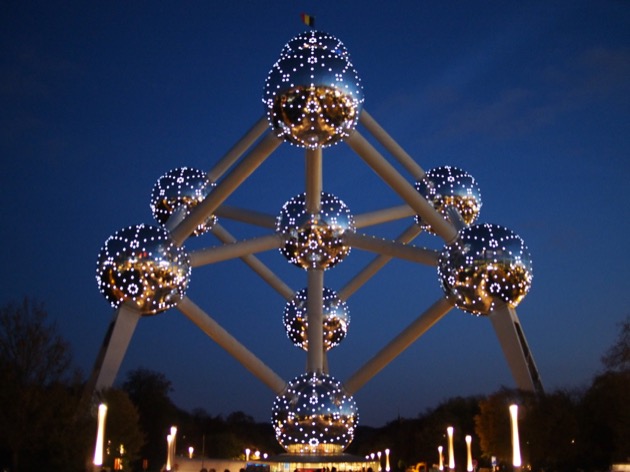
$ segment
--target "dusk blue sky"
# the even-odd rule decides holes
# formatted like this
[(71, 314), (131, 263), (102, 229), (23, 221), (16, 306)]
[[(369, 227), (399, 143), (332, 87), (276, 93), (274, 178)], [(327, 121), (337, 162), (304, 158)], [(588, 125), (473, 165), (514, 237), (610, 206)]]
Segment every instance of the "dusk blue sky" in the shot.
[[(332, 34), (344, 42), (363, 83), (366, 109), (425, 170), (451, 164), (469, 172), (479, 183), (484, 202), (479, 221), (504, 225), (522, 237), (533, 256), (534, 286), (517, 311), (546, 389), (583, 389), (602, 368), (599, 358), (615, 341), (620, 323), (630, 312), (629, 242), (630, 116), (630, 3), (626, 1), (455, 2), (451, 1), (206, 1), (138, 1), (0, 2), (0, 152), (1, 158), (0, 303), (28, 296), (43, 302), (71, 346), (77, 363), (88, 375), (114, 312), (95, 285), (96, 258), (104, 241), (117, 230), (136, 223), (154, 223), (148, 203), (156, 179), (172, 168), (188, 166), (209, 170), (263, 114), (263, 82), (285, 43), (308, 28), (300, 20), (301, 11), (316, 16), (316, 29)], [(455, 309), (356, 394), (361, 424), (378, 426), (399, 416), (413, 417), (452, 396), (490, 393), (503, 386), (515, 386), (490, 321)], [(163, 373), (173, 384), (172, 400), (183, 409), (203, 408), (214, 415), (241, 410), (264, 422), (270, 418), (274, 395), (175, 309), (140, 321), (118, 377), (140, 366)], [(287, 381), (304, 372), (306, 354), (291, 345), (282, 326), (283, 299), (238, 259), (193, 270), (188, 296)], [(443, 294), (434, 268), (395, 260), (348, 300), (351, 321), (346, 341), (329, 353), (330, 373), (339, 380), (345, 380)], [(225, 203), (277, 215), (283, 203), (304, 189), (304, 150), (284, 143)], [(340, 197), (355, 215), (403, 203), (344, 143), (324, 151), (324, 190)], [(373, 255), (354, 249), (346, 261), (326, 273), (325, 286), (339, 290)], [(306, 286), (306, 273), (288, 264), (276, 250), (259, 255), (296, 292)], [(395, 238), (412, 220), (366, 229), (366, 233)], [(221, 220), (238, 239), (263, 234), (264, 230)], [(435, 236), (421, 235), (414, 244), (437, 249), (443, 244)], [(184, 245), (191, 248), (219, 244), (211, 234)]]

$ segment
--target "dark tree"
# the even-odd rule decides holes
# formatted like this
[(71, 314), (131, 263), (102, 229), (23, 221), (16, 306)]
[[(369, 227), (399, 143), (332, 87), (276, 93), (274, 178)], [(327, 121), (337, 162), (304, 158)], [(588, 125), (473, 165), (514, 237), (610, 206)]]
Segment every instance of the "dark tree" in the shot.
[(141, 428), (147, 441), (141, 451), (141, 459), (148, 458), (150, 470), (157, 469), (166, 461), (166, 438), (169, 433), (171, 426), (179, 424), (179, 411), (168, 395), (173, 391), (171, 383), (163, 374), (146, 369), (140, 368), (128, 373), (123, 388), (139, 412)]
[[(85, 430), (80, 429), (87, 426), (75, 418), (80, 381), (78, 372), (71, 369), (72, 359), (68, 343), (57, 333), (56, 325), (48, 320), (48, 315), (42, 304), (25, 299), (20, 303), (8, 303), (0, 308), (0, 405), (0, 447), (11, 455), (12, 471), (33, 469), (47, 464), (49, 470), (76, 470), (79, 465), (73, 463), (77, 458), (81, 467), (86, 453)], [(62, 468), (56, 469), (55, 464), (66, 459), (65, 464), (57, 464)]]
[(620, 323), (620, 330), (617, 341), (611, 347), (602, 358), (602, 362), (607, 370), (618, 371), (630, 371), (630, 315), (627, 315), (625, 320)]

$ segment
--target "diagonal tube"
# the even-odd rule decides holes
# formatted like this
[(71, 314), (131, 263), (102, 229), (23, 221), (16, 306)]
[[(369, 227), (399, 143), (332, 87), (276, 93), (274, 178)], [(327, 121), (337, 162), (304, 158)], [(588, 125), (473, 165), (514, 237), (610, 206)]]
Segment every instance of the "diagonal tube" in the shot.
[[(360, 288), (383, 267), (392, 259), (392, 256), (380, 254), (376, 257), (338, 292), (338, 296), (345, 301)], [(421, 232), (421, 228), (418, 225), (414, 224), (407, 229), (395, 240), (400, 243), (409, 243)]]
[(361, 228), (389, 222), (413, 216), (415, 216), (414, 210), (407, 205), (401, 205), (396, 207), (388, 208), (358, 215), (354, 217), (356, 228)]
[(178, 225), (172, 230), (171, 235), (176, 245), (181, 246), (185, 240), (201, 222), (205, 221), (234, 190), (261, 165), (264, 160), (283, 142), (269, 132), (257, 145), (234, 169), (219, 183), (205, 199), (192, 209), (189, 215)]
[(232, 336), (200, 308), (187, 297), (184, 297), (176, 307), (195, 324), (199, 328), (246, 368), (249, 371), (278, 395), (282, 393), (286, 386), (286, 382)]
[(455, 240), (457, 236), (457, 230), (434, 209), (416, 190), (405, 178), (401, 176), (391, 164), (384, 159), (372, 145), (355, 130), (355, 131), (345, 142), (404, 200), (432, 227), (433, 231), (441, 237), (445, 242), (449, 243)]
[(283, 237), (275, 232), (271, 234), (238, 242), (230, 243), (219, 246), (197, 250), (190, 253), (191, 266), (196, 267), (236, 258), (255, 253), (279, 248), (283, 245), (284, 241)]
[(405, 244), (398, 241), (391, 241), (353, 232), (347, 232), (343, 234), (344, 243), (352, 247), (382, 254), (386, 256), (395, 257), (432, 266), (436, 266), (439, 255), (438, 251), (418, 247)]
[(405, 150), (383, 129), (365, 109), (363, 109), (359, 118), (360, 122), (385, 149), (417, 180), (421, 180), (425, 176), (425, 172)]
[(344, 383), (347, 392), (351, 395), (355, 393), (369, 381), (374, 376), (427, 331), (453, 308), (446, 299), (440, 299), (421, 315), (386, 346), (354, 374)]
[[(256, 257), (253, 255), (244, 255), (241, 258), (248, 266), (281, 295), (282, 295), (284, 299), (289, 300), (294, 297), (294, 291), (280, 279), (264, 264)], [(224, 228), (219, 224), (215, 224), (211, 232), (221, 241), (226, 244), (230, 244), (238, 241)]]
[(215, 182), (242, 156), (244, 152), (252, 146), (257, 139), (261, 137), (264, 132), (268, 129), (269, 125), (268, 121), (264, 115), (251, 128), (224, 156), (220, 161), (215, 164), (211, 170), (207, 174), (208, 180)]

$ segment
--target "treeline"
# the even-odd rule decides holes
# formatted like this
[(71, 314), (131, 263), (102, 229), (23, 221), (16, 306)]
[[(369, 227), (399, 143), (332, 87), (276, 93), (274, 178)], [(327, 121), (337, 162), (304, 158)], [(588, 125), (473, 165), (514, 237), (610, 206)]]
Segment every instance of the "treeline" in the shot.
[[(95, 439), (97, 405), (102, 401), (108, 404), (105, 466), (112, 468), (116, 461), (126, 470), (141, 471), (146, 463), (149, 471), (159, 471), (166, 459), (166, 438), (173, 424), (177, 426), (177, 454), (184, 454), (193, 446), (195, 453), (214, 458), (244, 458), (245, 450), (266, 452), (271, 455), (283, 452), (276, 441), (271, 423), (258, 423), (244, 412), (213, 416), (202, 409), (184, 411), (171, 401), (172, 384), (163, 374), (143, 368), (127, 373), (121, 388), (104, 391), (85, 401), (85, 380), (73, 367), (69, 346), (58, 334), (42, 305), (25, 299), (20, 303), (10, 303), (0, 308), (0, 471), (90, 471)], [(518, 403), (521, 446), (524, 463), (534, 471), (605, 471), (613, 462), (630, 462), (630, 316), (620, 326), (618, 341), (603, 356), (602, 372), (580, 391), (553, 391), (540, 395), (504, 388), (490, 395), (453, 398), (412, 418), (396, 418), (381, 428), (359, 427), (347, 452), (361, 456), (378, 451), (390, 450), (391, 470), (402, 471), (422, 461), (430, 465), (438, 462), (438, 445), (447, 450), (446, 427), (453, 426), (456, 470), (465, 470), (466, 456), (465, 435), (472, 435), (472, 455), (479, 467), (489, 467), (492, 457), (505, 469), (511, 462), (511, 444), (508, 405)]]

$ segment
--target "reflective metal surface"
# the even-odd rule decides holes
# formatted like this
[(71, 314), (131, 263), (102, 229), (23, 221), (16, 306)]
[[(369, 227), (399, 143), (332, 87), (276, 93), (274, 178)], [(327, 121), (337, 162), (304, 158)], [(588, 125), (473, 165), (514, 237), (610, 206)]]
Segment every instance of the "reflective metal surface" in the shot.
[(350, 253), (350, 247), (343, 244), (343, 234), (347, 231), (355, 231), (354, 219), (346, 205), (334, 195), (322, 192), (321, 197), (321, 211), (317, 214), (312, 214), (306, 211), (305, 194), (295, 196), (284, 205), (276, 221), (276, 231), (280, 232), (285, 238), (285, 245), (279, 250), (290, 262), (305, 269), (326, 269), (332, 267), (344, 259)]
[(291, 454), (314, 454), (321, 455), (340, 454), (352, 441), (358, 422), (358, 414), (356, 404), (352, 396), (347, 395), (340, 382), (326, 374), (305, 373), (290, 382), (285, 392), (275, 399), (272, 412), (272, 422), (278, 442)]
[(360, 79), (351, 62), (345, 46), (336, 38), (326, 33), (315, 31), (307, 31), (294, 38), (282, 49), (280, 57), (269, 73), (265, 83), (263, 101), (266, 107), (270, 125), (278, 137), (298, 146), (309, 148), (325, 147), (339, 142), (348, 136), (356, 126), (364, 98)]
[[(323, 294), (323, 340), (325, 352), (336, 346), (345, 338), (350, 320), (347, 304), (338, 297), (335, 291), (324, 287)], [(308, 342), (307, 335), (308, 323), (307, 304), (308, 290), (304, 289), (297, 292), (293, 299), (288, 302), (285, 306), (283, 319), (285, 328), (288, 336), (295, 346), (308, 350)]]
[(438, 276), (447, 299), (460, 309), (476, 315), (488, 315), (500, 302), (516, 307), (529, 291), (533, 277), (531, 256), (522, 239), (510, 230), (501, 226), (489, 224), (479, 224), (462, 229), (456, 241), (444, 247), (438, 260)]
[[(446, 218), (450, 220), (446, 210), (450, 206), (455, 207), (466, 225), (471, 225), (477, 220), (482, 204), (480, 189), (475, 179), (468, 173), (458, 168), (450, 166), (441, 166), (427, 171), (423, 179), (415, 183), (416, 190), (439, 212)], [(424, 223), (418, 214), (415, 221), (426, 231), (432, 232), (430, 225)]]
[(188, 255), (184, 250), (173, 243), (167, 230), (161, 227), (142, 225), (137, 225), (122, 229), (106, 240), (98, 256), (96, 277), (99, 289), (112, 306), (117, 307), (127, 301), (144, 314), (155, 314), (166, 310), (176, 305), (185, 294), (191, 269)]
[[(184, 216), (189, 214), (192, 209), (208, 195), (216, 184), (208, 180), (206, 172), (197, 169), (186, 167), (181, 167), (169, 171), (158, 179), (152, 190), (150, 207), (153, 215), (157, 222), (164, 226), (175, 211), (182, 207), (185, 211)], [(199, 235), (209, 231), (216, 222), (216, 217), (212, 215), (196, 228), (193, 234)]]

